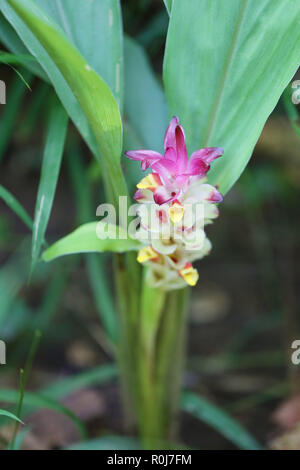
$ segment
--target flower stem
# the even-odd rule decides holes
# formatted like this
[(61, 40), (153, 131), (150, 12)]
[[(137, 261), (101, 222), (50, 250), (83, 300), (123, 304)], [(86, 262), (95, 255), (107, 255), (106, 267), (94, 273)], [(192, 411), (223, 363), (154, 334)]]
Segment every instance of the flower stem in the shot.
[(168, 447), (175, 432), (175, 418), (177, 413), (183, 357), (185, 332), (185, 306), (188, 289), (179, 290), (168, 294), (158, 289), (151, 289), (144, 283), (142, 300), (139, 351), (139, 405), (138, 410), (139, 418), (138, 422), (141, 435), (145, 448), (151, 449)]

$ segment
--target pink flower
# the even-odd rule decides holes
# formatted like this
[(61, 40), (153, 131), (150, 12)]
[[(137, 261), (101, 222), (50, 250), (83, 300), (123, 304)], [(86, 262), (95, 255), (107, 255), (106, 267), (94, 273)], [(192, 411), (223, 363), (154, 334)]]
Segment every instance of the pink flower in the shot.
[[(205, 148), (195, 151), (188, 160), (184, 131), (177, 117), (173, 117), (166, 132), (164, 142), (164, 155), (154, 151), (148, 150), (139, 150), (126, 152), (126, 156), (132, 160), (141, 161), (141, 166), (144, 171), (151, 166), (154, 173), (152, 175), (155, 180), (153, 185), (148, 186), (141, 184), (134, 198), (139, 199), (142, 193), (139, 189), (150, 189), (153, 193), (154, 201), (159, 205), (179, 199), (182, 194), (194, 180), (201, 179), (205, 177), (210, 168), (210, 163), (223, 154), (223, 149), (218, 147)], [(214, 202), (220, 202), (222, 198), (221, 194), (216, 190), (212, 196)]]
[[(126, 156), (133, 160), (140, 161), (143, 170), (151, 168), (153, 172), (146, 175), (137, 185), (137, 190), (134, 197), (141, 205), (138, 211), (140, 222), (140, 227), (136, 234), (137, 239), (141, 242), (142, 246), (138, 253), (137, 261), (148, 265), (148, 280), (153, 287), (160, 287), (168, 290), (180, 288), (188, 285), (193, 286), (197, 283), (199, 276), (197, 270), (193, 267), (192, 262), (205, 256), (210, 252), (211, 244), (207, 238), (203, 227), (213, 221), (218, 215), (216, 204), (222, 201), (222, 195), (215, 187), (207, 183), (206, 175), (210, 168), (210, 163), (223, 154), (223, 149), (218, 147), (207, 148), (196, 150), (188, 160), (184, 131), (177, 117), (173, 117), (166, 132), (164, 142), (164, 155), (150, 150), (139, 150), (126, 152)], [(202, 211), (196, 211), (200, 205)]]

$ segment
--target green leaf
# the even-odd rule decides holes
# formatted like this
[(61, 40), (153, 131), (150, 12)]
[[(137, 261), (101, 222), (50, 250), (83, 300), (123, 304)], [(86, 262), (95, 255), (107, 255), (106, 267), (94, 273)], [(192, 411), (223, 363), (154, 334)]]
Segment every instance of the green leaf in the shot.
[(141, 339), (145, 352), (148, 356), (148, 360), (151, 362), (153, 360), (155, 353), (156, 341), (162, 315), (165, 309), (166, 293), (164, 290), (157, 288), (153, 288), (148, 285), (146, 281), (147, 268), (145, 268), (144, 273), (145, 279), (143, 283), (143, 287), (141, 299), (140, 331)]
[(157, 50), (158, 46), (160, 48), (162, 38), (166, 37), (169, 21), (169, 16), (166, 10), (162, 9), (155, 14), (147, 23), (139, 33), (136, 37), (138, 43), (142, 45), (146, 50), (151, 50), (151, 55), (155, 55), (158, 51)]
[(51, 276), (43, 293), (43, 297), (39, 305), (39, 307), (34, 313), (34, 317), (27, 328), (38, 329), (43, 332), (47, 332), (48, 328), (53, 324), (55, 314), (58, 312), (60, 303), (63, 295), (66, 289), (67, 282), (76, 263), (72, 262), (61, 266), (55, 266), (55, 274)]
[(283, 102), (287, 115), (294, 130), (299, 137), (300, 137), (300, 132), (299, 115), (296, 107), (292, 101), (292, 95), (293, 91), (291, 87), (289, 85), (283, 94)]
[[(111, 341), (116, 342), (118, 335), (118, 322), (116, 314), (112, 292), (107, 277), (107, 258), (104, 256), (98, 257), (93, 254), (89, 254), (85, 256), (87, 270), (91, 288), (99, 316), (105, 331)], [(78, 209), (77, 213), (78, 223), (81, 224), (87, 222), (93, 218), (93, 203), (92, 198), (91, 185), (88, 179), (84, 165), (82, 152), (79, 146), (75, 145), (68, 150), (68, 158), (69, 172), (77, 201), (77, 205)], [(103, 286), (100, 291), (99, 285)]]
[[(26, 392), (24, 399), (24, 404), (27, 409), (25, 413), (26, 414), (41, 408), (51, 409), (64, 414), (72, 420), (80, 430), (81, 435), (85, 438), (85, 431), (79, 419), (68, 409), (57, 402), (75, 391), (94, 385), (98, 385), (114, 379), (118, 377), (118, 369), (116, 365), (112, 364), (108, 364), (71, 377), (59, 380), (49, 385), (41, 390), (37, 393)], [(17, 391), (13, 390), (0, 390), (0, 401), (11, 403), (14, 403), (17, 397)], [(22, 443), (21, 431), (16, 439), (15, 450), (17, 447), (17, 443), (20, 439)], [(88, 441), (84, 441), (84, 446), (89, 446)]]
[[(73, 412), (66, 407), (58, 403), (54, 400), (43, 396), (39, 394), (31, 392), (27, 392), (24, 396), (23, 402), (24, 406), (28, 406), (32, 409), (48, 409), (56, 411), (63, 414), (72, 420), (77, 427), (80, 432), (81, 436), (85, 437), (86, 433), (84, 428), (80, 420), (75, 416)], [(0, 389), (0, 401), (7, 403), (15, 404), (18, 398), (19, 392), (15, 390), (7, 389)]]
[(169, 15), (171, 14), (172, 4), (173, 0), (163, 0), (166, 8)]
[(112, 155), (119, 160), (122, 146), (121, 125), (119, 110), (110, 90), (103, 80), (91, 67), (77, 49), (69, 40), (60, 28), (48, 17), (44, 13), (32, 0), (7, 0), (6, 3), (10, 4), (48, 53), (65, 78), (80, 104), (80, 105), (99, 138), (100, 145), (103, 153), (112, 152)]
[[(0, 133), (1, 137), (0, 142), (0, 162), (4, 156), (14, 131), (18, 114), (22, 105), (25, 94), (28, 91), (25, 84), (20, 80), (20, 76), (16, 76), (13, 81), (11, 87), (8, 91), (7, 103), (4, 107), (1, 117), (0, 126)], [(30, 82), (32, 78), (31, 74), (25, 71), (23, 75), (25, 82)]]
[[(9, 43), (4, 42), (9, 49), (16, 53), (26, 53), (27, 50), (35, 57), (42, 67), (35, 71), (39, 76), (44, 75), (53, 85), (58, 96), (63, 104), (69, 115), (93, 153), (96, 153), (96, 146), (95, 139), (88, 124), (87, 120), (79, 104), (69, 86), (57, 67), (38, 40), (34, 36), (30, 30), (8, 4), (6, 1), (0, 0), (0, 9), (7, 19), (18, 33), (22, 39), (27, 48), (23, 47), (23, 44), (8, 23), (0, 16), (0, 33), (2, 41), (10, 37)], [(8, 29), (9, 35), (1, 34)], [(31, 67), (32, 63), (28, 63), (26, 67)]]
[(195, 417), (209, 425), (219, 432), (231, 442), (233, 443), (243, 450), (262, 450), (262, 447), (250, 433), (246, 430), (235, 420), (225, 412), (204, 398), (190, 392), (186, 392), (182, 394), (181, 404), (181, 408)]
[[(145, 175), (142, 170), (140, 165), (132, 164), (133, 162), (125, 157), (123, 162), (124, 168), (124, 173), (126, 176), (126, 180), (129, 190), (130, 194), (134, 194), (136, 190), (136, 185)], [(141, 149), (146, 147), (143, 141), (127, 119), (124, 123), (124, 149)]]
[[(29, 308), (23, 300), (20, 300), (14, 296), (13, 301), (6, 315), (1, 315), (0, 322), (1, 334), (1, 338), (6, 341), (11, 341), (15, 339), (19, 334), (23, 333), (25, 328), (27, 331), (28, 325), (35, 316), (35, 312)], [(3, 287), (1, 285), (0, 289)]]
[(59, 380), (51, 384), (44, 388), (39, 392), (44, 396), (48, 396), (55, 400), (59, 400), (64, 398), (75, 391), (91, 386), (98, 385), (102, 384), (117, 378), (118, 376), (118, 367), (114, 364), (107, 364), (101, 366), (73, 376)]
[[(0, 40), (6, 47), (9, 50), (15, 54), (20, 55), (26, 55), (30, 54), (29, 50), (25, 47), (23, 43), (7, 20), (5, 18), (1, 12), (0, 14)], [(48, 77), (37, 61), (33, 57), (34, 61), (28, 61), (24, 62), (24, 66), (32, 73), (36, 75), (46, 81), (49, 81)]]
[(21, 122), (18, 131), (18, 138), (22, 141), (26, 141), (34, 132), (38, 125), (40, 121), (40, 117), (43, 112), (44, 107), (47, 106), (48, 98), (53, 94), (52, 89), (47, 83), (41, 82), (36, 85), (34, 91), (30, 100), (30, 104), (26, 109), (26, 119)]
[[(165, 95), (161, 85), (155, 75), (145, 51), (136, 41), (129, 37), (125, 37), (124, 46), (125, 70), (125, 110), (124, 137), (124, 150), (143, 148), (147, 148), (162, 151), (163, 145), (164, 133), (168, 123), (168, 109)], [(138, 181), (144, 176), (140, 166), (125, 158), (124, 161), (124, 169), (126, 176), (126, 180), (131, 193), (135, 191), (135, 187)]]
[(31, 218), (27, 212), (21, 205), (15, 197), (6, 189), (1, 185), (0, 186), (0, 198), (4, 200), (5, 202), (10, 208), (24, 223), (29, 229), (31, 231), (33, 227), (33, 223)]
[(64, 450), (140, 450), (141, 447), (137, 439), (120, 436), (107, 436), (100, 438), (81, 442), (71, 445)]
[[(61, 28), (72, 42), (79, 50), (85, 58), (89, 58), (90, 64), (105, 81), (113, 92), (122, 108), (123, 94), (123, 62), (122, 39), (122, 21), (119, 0), (95, 0), (91, 2), (80, 2), (74, 9), (74, 0), (39, 0), (38, 4)], [(16, 26), (21, 38), (29, 49), (27, 49), (4, 17), (0, 13), (0, 38), (9, 50), (17, 54), (26, 54), (34, 45), (26, 31), (12, 14), (7, 13)], [(47, 81), (48, 77), (38, 63), (32, 64), (26, 63), (27, 68)]]
[(144, 50), (138, 43), (131, 38), (127, 37), (124, 42), (125, 72), (125, 114), (140, 140), (144, 148), (154, 149), (160, 152), (163, 148), (163, 143), (164, 135), (168, 122), (168, 109), (165, 95), (161, 85), (155, 76), (150, 63)]
[(35, 61), (35, 60), (31, 55), (27, 54), (13, 54), (4, 52), (0, 52), (0, 61), (1, 63), (10, 64), (23, 64), (28, 61)]
[(174, 0), (169, 27), (164, 64), (164, 79), (167, 97), (171, 113), (179, 116), (185, 128), (190, 152), (202, 147), (211, 146), (224, 147), (225, 155), (214, 163), (208, 177), (212, 184), (219, 184), (222, 193), (226, 193), (240, 176), (248, 161), (265, 123), (285, 88), (298, 68), (300, 61), (300, 3), (293, 0), (261, 0), (259, 3), (245, 0), (235, 0), (218, 2), (209, 0), (189, 0), (188, 5), (180, 0)]
[[(44, 261), (50, 261), (61, 256), (72, 254), (95, 252), (104, 252), (108, 251), (117, 253), (121, 253), (138, 249), (140, 245), (136, 240), (130, 238), (125, 230), (117, 226), (103, 222), (92, 222), (83, 225), (70, 234), (56, 242), (43, 253), (43, 257)], [(104, 234), (110, 232), (113, 238), (108, 238), (102, 239), (98, 238), (97, 234)]]
[[(114, 302), (112, 288), (107, 279), (107, 257), (97, 257), (92, 254), (88, 254), (86, 257), (86, 266), (91, 289), (97, 311), (105, 332), (108, 336), (109, 340), (116, 344), (119, 337), (119, 327), (118, 318)], [(99, 285), (101, 285), (102, 289), (99, 289)]]
[(68, 117), (65, 111), (56, 99), (51, 111), (47, 132), (47, 136), (43, 159), (41, 175), (39, 185), (35, 211), (32, 244), (32, 257), (31, 272), (36, 264), (44, 238), (51, 211), (55, 193), (60, 169), (64, 146), (66, 137), (68, 121)]
[(25, 427), (27, 428), (23, 428), (20, 432), (19, 431), (16, 437), (14, 446), (14, 450), (20, 450), (23, 444), (25, 439), (29, 433), (30, 433), (31, 429), (30, 427)]
[(3, 325), (7, 323), (6, 321), (7, 317), (11, 314), (11, 310), (18, 293), (23, 285), (24, 281), (24, 278), (28, 272), (27, 254), (29, 246), (26, 239), (1, 268), (0, 273), (0, 296), (1, 300), (0, 305), (0, 323), (1, 333), (4, 329)]
[(122, 39), (122, 25), (121, 12), (119, 0), (100, 0), (77, 2), (75, 9), (74, 6), (74, 0), (39, 0), (38, 4), (55, 22), (64, 32), (98, 74), (101, 76), (110, 88), (121, 108), (123, 99), (123, 62)]
[(4, 410), (0, 410), (0, 416), (4, 416), (20, 423), (20, 424), (24, 424), (23, 421), (16, 416), (12, 413)]
[[(118, 106), (111, 91), (102, 78), (97, 74), (54, 22), (31, 0), (0, 0), (1, 9), (22, 38), (26, 38), (26, 45), (47, 72), (56, 89), (59, 96), (71, 117), (88, 142), (94, 153), (103, 157), (111, 188), (112, 196), (116, 202), (118, 194), (127, 194), (126, 185), (120, 167), (120, 158), (122, 147), (122, 125)], [(81, 108), (95, 135), (91, 136), (89, 129), (79, 110)], [(94, 137), (98, 143), (96, 148)], [(74, 96), (79, 103), (74, 102)]]

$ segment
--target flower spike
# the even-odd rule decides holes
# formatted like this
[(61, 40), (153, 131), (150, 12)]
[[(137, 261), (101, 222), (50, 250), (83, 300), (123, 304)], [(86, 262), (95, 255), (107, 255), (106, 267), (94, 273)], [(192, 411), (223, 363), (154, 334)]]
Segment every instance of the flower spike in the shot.
[[(219, 147), (210, 147), (197, 150), (188, 159), (184, 129), (180, 124), (178, 117), (174, 116), (171, 120), (166, 132), (164, 140), (164, 155), (152, 150), (139, 150), (126, 152), (126, 156), (132, 160), (141, 162), (142, 170), (152, 169), (152, 173), (145, 176), (137, 185), (137, 190), (133, 198), (143, 206), (138, 212), (140, 219), (140, 228), (136, 236), (145, 246), (139, 251), (137, 260), (149, 266), (149, 281), (152, 285), (170, 290), (188, 285), (195, 286), (199, 277), (197, 270), (193, 267), (192, 262), (205, 256), (210, 252), (211, 245), (203, 229), (203, 225), (209, 224), (217, 217), (219, 212), (216, 204), (222, 202), (222, 196), (217, 188), (208, 184), (206, 176), (213, 161), (223, 155), (223, 149)], [(149, 223), (149, 215), (153, 206), (155, 210), (153, 211), (155, 220)], [(202, 219), (202, 227), (198, 225)]]

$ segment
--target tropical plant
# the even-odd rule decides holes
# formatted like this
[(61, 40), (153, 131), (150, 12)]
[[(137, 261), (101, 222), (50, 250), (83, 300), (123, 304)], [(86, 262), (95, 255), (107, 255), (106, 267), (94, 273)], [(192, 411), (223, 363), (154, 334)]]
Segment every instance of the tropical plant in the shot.
[[(42, 259), (47, 262), (68, 254), (93, 252), (88, 262), (94, 290), (100, 292), (106, 304), (104, 310), (112, 315), (102, 317), (106, 333), (114, 348), (119, 365), (128, 420), (134, 417), (145, 447), (169, 446), (174, 434), (174, 418), (179, 406), (180, 379), (184, 354), (186, 315), (190, 286), (196, 285), (199, 275), (191, 263), (209, 253), (211, 246), (202, 227), (193, 234), (201, 236), (190, 253), (185, 240), (173, 241), (183, 219), (185, 202), (204, 205), (204, 224), (212, 222), (219, 212), (216, 206), (239, 178), (249, 160), (266, 121), (300, 64), (300, 4), (292, 0), (235, 0), (221, 2), (217, 0), (165, 0), (169, 20), (163, 69), (164, 90), (155, 77), (142, 49), (134, 40), (124, 35), (119, 0), (81, 1), (74, 9), (74, 0), (0, 0), (0, 38), (16, 59), (28, 70), (53, 88), (56, 96), (51, 100), (42, 170), (33, 222), (14, 198), (0, 187), (0, 194), (32, 230), (32, 274), (43, 251)], [(66, 139), (69, 118), (77, 129), (99, 166), (106, 200), (117, 209), (120, 197), (131, 198), (133, 185), (137, 184), (136, 200), (141, 203), (138, 214), (141, 226), (138, 237), (131, 239), (123, 226), (114, 227), (112, 223), (98, 222), (90, 215), (79, 228), (45, 249), (45, 238)], [(236, 442), (244, 448), (260, 447), (244, 430), (203, 400), (187, 393), (183, 399), (183, 406), (209, 422), (224, 422)], [(113, 252), (118, 314), (117, 322), (103, 285), (96, 279), (98, 253)], [(172, 230), (166, 241), (157, 240), (146, 221), (147, 211), (152, 206), (159, 207), (158, 219)], [(153, 170), (142, 176), (137, 163), (124, 159), (124, 140), (129, 159), (141, 161), (143, 170)], [(113, 239), (101, 236), (111, 229), (115, 232)], [(76, 173), (76, 160), (69, 156), (70, 166)], [(183, 228), (194, 230), (196, 219), (192, 218), (191, 225)], [(127, 227), (130, 217), (121, 223)]]

